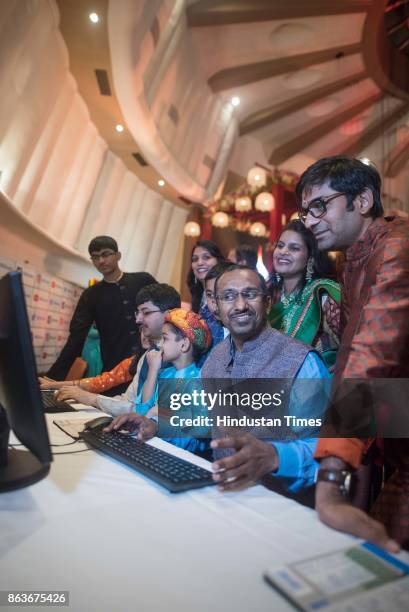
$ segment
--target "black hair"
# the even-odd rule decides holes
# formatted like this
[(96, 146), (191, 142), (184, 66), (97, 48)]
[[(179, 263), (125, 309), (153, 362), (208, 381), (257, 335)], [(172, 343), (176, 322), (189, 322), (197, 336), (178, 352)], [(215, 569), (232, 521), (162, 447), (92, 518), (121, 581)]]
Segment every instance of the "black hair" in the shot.
[[(171, 330), (175, 335), (177, 340), (179, 341), (187, 337), (180, 328), (179, 328), (170, 321), (165, 321), (165, 324), (170, 326)], [(202, 356), (209, 349), (201, 349), (194, 344), (190, 340), (192, 348), (192, 355), (195, 362), (197, 363)]]
[(224, 270), (216, 279), (214, 291), (215, 297), (217, 294), (217, 286), (220, 280), (224, 274), (230, 272), (238, 270), (249, 270), (256, 273), (259, 279), (261, 289), (264, 295), (264, 300), (266, 300), (269, 294), (266, 282), (262, 275), (252, 268), (251, 267), (238, 264), (234, 264), (232, 263), (224, 269)]
[(221, 273), (225, 271), (228, 267), (232, 265), (231, 262), (227, 261), (222, 261), (211, 268), (206, 275), (205, 280), (204, 278), (205, 285), (208, 280), (209, 280), (217, 278)]
[[(199, 313), (203, 291), (203, 285), (195, 277), (191, 267), (187, 277), (187, 284), (191, 293), (192, 299), (192, 309), (195, 313)], [(225, 259), (217, 244), (209, 240), (200, 240), (194, 246), (191, 253), (191, 259), (193, 256), (194, 252), (197, 247), (200, 247), (206, 250), (214, 257), (218, 260), (218, 263), (225, 261)]]
[[(312, 232), (299, 220), (292, 220), (281, 231), (276, 243), (277, 244), (282, 234), (286, 231), (293, 231), (301, 236), (306, 246), (308, 254), (307, 257), (312, 259), (313, 265), (313, 269), (311, 275), (311, 279), (326, 278), (336, 280), (337, 276), (336, 265), (326, 252), (320, 251), (318, 248), (317, 242)], [(278, 281), (275, 273), (270, 277), (271, 285), (270, 289), (272, 295), (273, 301), (277, 301), (278, 295), (277, 289), (281, 290), (283, 282), (282, 278)], [(306, 276), (304, 273), (298, 288), (297, 300), (300, 297), (306, 282)]]
[(113, 250), (114, 252), (118, 252), (118, 245), (115, 239), (109, 236), (97, 236), (91, 240), (88, 246), (88, 251), (91, 256), (93, 252), (97, 252), (103, 249), (107, 248)]
[(248, 244), (241, 244), (235, 248), (235, 251), (237, 263), (244, 261), (245, 263), (241, 265), (245, 265), (252, 269), (256, 270), (258, 254), (257, 256), (257, 250), (252, 246)]
[(335, 190), (346, 194), (347, 200), (347, 210), (354, 210), (353, 200), (366, 189), (371, 190), (373, 197), (373, 205), (370, 211), (371, 216), (375, 218), (383, 216), (384, 212), (381, 200), (381, 178), (377, 170), (373, 164), (366, 164), (357, 159), (341, 156), (334, 156), (325, 158), (319, 160), (306, 169), (299, 179), (295, 191), (299, 206), (301, 206), (303, 192), (314, 186), (319, 186), (328, 181), (330, 187)]
[(135, 300), (135, 306), (137, 307), (146, 302), (150, 301), (162, 312), (176, 308), (181, 308), (181, 299), (180, 295), (176, 289), (169, 285), (164, 283), (152, 283), (142, 288), (137, 294)]

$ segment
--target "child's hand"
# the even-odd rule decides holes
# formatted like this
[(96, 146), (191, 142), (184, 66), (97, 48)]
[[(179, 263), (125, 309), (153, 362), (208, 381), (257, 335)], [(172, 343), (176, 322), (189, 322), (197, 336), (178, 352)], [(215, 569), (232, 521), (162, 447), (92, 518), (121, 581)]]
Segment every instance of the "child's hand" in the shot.
[(162, 351), (160, 350), (151, 350), (146, 353), (146, 355), (147, 363), (150, 370), (158, 371), (161, 368), (162, 364)]

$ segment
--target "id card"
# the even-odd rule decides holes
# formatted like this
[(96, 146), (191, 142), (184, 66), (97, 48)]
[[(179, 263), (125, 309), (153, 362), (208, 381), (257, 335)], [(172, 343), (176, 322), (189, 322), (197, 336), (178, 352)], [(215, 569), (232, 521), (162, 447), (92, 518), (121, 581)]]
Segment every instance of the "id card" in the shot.
[(322, 610), (328, 611), (369, 612), (376, 610), (389, 610), (393, 612), (407, 612), (409, 608), (409, 565), (398, 558), (368, 543), (364, 543), (341, 551), (315, 557), (283, 566), (270, 568), (265, 574), (265, 579), (301, 610), (305, 611)]

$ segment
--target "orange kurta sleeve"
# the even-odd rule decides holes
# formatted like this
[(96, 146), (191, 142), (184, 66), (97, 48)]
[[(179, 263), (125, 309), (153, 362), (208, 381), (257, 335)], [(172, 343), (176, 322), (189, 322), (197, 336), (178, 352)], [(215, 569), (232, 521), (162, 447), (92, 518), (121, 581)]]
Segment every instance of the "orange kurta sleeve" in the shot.
[(357, 438), (322, 438), (318, 440), (315, 456), (318, 459), (322, 459), (329, 456), (335, 456), (341, 459), (356, 469), (360, 466), (362, 453), (365, 447), (365, 445), (363, 441)]
[(80, 387), (94, 393), (100, 393), (111, 388), (124, 383), (129, 382), (133, 379), (129, 372), (129, 368), (134, 357), (129, 357), (122, 361), (109, 372), (105, 372), (98, 376), (91, 378), (85, 378), (80, 381)]

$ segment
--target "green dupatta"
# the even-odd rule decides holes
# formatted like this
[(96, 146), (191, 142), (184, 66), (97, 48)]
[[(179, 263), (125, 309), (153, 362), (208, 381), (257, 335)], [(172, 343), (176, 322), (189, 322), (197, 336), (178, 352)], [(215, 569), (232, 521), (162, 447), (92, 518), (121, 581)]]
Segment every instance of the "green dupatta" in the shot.
[[(322, 297), (325, 293), (329, 294), (336, 303), (340, 305), (341, 297), (341, 291), (338, 283), (328, 279), (316, 279), (307, 282), (299, 299), (290, 301), (286, 307), (281, 301), (273, 305), (268, 315), (269, 321), (272, 327), (307, 344), (312, 345), (320, 328), (322, 311), (321, 304)], [(321, 355), (327, 366), (331, 366), (335, 363), (336, 355), (336, 350), (332, 349), (323, 352)]]

